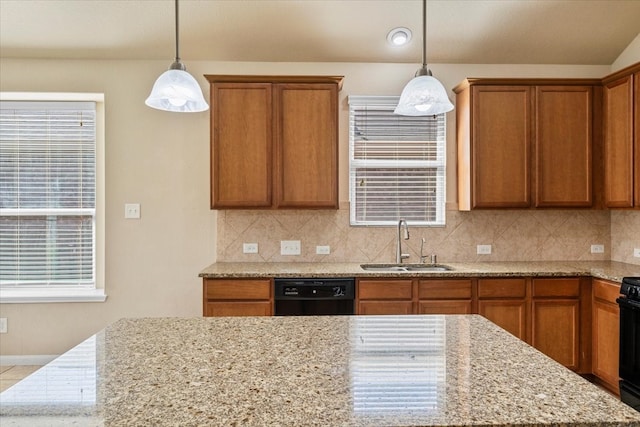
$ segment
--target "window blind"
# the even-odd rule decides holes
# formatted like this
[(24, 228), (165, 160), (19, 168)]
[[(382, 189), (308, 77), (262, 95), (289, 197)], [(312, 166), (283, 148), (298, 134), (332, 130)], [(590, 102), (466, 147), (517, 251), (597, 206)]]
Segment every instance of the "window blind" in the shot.
[(95, 287), (96, 149), (96, 102), (13, 102), (3, 101), (0, 105), (0, 287), (31, 287), (54, 286)]
[(352, 225), (394, 225), (401, 217), (415, 225), (440, 226), (445, 224), (446, 115), (412, 117), (396, 115), (393, 111), (398, 101), (398, 97), (349, 96), (350, 120), (350, 195), (351, 207), (350, 217)]
[(350, 368), (354, 410), (355, 414), (366, 414), (370, 415), (388, 413), (398, 414), (404, 412), (434, 414), (443, 408), (443, 391), (446, 386), (446, 355), (445, 316), (357, 316), (353, 321), (351, 341), (353, 343)]

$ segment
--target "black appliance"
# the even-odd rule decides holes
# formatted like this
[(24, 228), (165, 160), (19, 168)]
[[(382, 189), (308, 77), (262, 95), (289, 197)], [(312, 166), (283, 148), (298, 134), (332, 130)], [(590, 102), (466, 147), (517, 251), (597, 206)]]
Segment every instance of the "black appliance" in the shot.
[(621, 296), (616, 300), (620, 309), (620, 344), (619, 365), (620, 387), (621, 400), (633, 408), (640, 412), (640, 277), (625, 277), (622, 282), (621, 289)]
[(354, 315), (355, 283), (355, 278), (275, 278), (274, 283), (275, 315), (289, 316), (298, 315)]

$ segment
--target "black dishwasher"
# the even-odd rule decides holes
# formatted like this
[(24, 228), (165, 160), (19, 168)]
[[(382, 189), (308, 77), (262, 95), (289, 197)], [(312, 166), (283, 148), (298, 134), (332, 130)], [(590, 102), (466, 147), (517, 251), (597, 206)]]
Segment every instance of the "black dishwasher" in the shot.
[(355, 278), (274, 278), (275, 316), (332, 315), (354, 315)]

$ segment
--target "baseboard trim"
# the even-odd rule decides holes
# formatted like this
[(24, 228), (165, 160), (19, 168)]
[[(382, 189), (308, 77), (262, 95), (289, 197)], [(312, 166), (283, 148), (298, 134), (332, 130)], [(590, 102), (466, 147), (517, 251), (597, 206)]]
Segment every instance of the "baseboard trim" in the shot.
[(60, 355), (21, 355), (17, 356), (7, 355), (0, 355), (0, 365), (8, 366), (19, 365), (45, 365), (53, 360)]

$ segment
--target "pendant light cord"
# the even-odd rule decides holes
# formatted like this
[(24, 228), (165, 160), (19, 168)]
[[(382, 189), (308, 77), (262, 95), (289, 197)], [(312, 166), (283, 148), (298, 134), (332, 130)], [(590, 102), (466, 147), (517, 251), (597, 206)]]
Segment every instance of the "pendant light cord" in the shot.
[(422, 62), (423, 68), (427, 68), (426, 55), (426, 24), (427, 26), (426, 18), (427, 14), (426, 9), (426, 0), (423, 0), (423, 45), (422, 58)]
[(179, 13), (178, 0), (175, 0), (175, 35), (176, 55), (175, 60), (176, 62), (180, 62), (179, 49)]
[(432, 76), (431, 71), (427, 67), (427, 57), (426, 55), (427, 51), (426, 46), (427, 42), (426, 38), (427, 30), (426, 32), (427, 20), (427, 7), (426, 0), (423, 0), (423, 23), (422, 27), (423, 31), (422, 38), (423, 38), (422, 43), (423, 43), (422, 48), (422, 65), (420, 69), (416, 72), (415, 77), (422, 76)]

